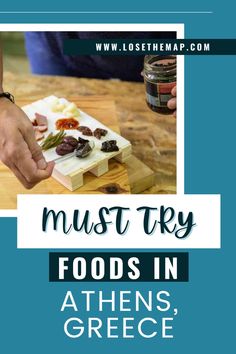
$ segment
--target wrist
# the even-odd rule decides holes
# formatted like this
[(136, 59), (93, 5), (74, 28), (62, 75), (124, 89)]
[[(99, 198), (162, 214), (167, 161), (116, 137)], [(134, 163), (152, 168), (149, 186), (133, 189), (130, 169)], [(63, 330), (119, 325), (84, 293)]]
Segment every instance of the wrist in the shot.
[(12, 105), (14, 105), (8, 98), (4, 97), (0, 97), (0, 114), (2, 117), (2, 113), (5, 111), (10, 109)]

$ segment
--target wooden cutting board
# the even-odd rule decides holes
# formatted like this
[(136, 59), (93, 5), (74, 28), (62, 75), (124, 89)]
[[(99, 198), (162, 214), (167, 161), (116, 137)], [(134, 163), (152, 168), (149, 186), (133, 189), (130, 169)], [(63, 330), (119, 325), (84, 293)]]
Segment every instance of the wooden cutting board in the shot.
[[(76, 191), (71, 192), (58, 182), (52, 178), (42, 182), (36, 186), (31, 190), (26, 190), (18, 181), (9, 169), (0, 163), (0, 209), (15, 209), (17, 194), (93, 194), (116, 193), (129, 194), (130, 192), (135, 193), (139, 193), (152, 186), (154, 182), (154, 175), (153, 171), (140, 161), (133, 156), (124, 164), (120, 163), (112, 159), (109, 162), (109, 171), (101, 177), (96, 177), (87, 172), (84, 177), (84, 185)], [(119, 134), (119, 128), (116, 115), (115, 104), (112, 98), (101, 96), (82, 96), (80, 97), (68, 97), (68, 100), (75, 102), (79, 108), (99, 120), (105, 125)], [(17, 101), (18, 106), (23, 106), (32, 102), (28, 99)]]

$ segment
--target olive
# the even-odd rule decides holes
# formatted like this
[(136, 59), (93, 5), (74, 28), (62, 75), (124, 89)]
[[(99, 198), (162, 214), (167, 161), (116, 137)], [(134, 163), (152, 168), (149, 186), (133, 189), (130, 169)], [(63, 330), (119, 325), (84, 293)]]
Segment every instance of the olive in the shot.
[(105, 135), (109, 132), (107, 130), (100, 128), (96, 128), (93, 133), (96, 138), (100, 140), (102, 138), (100, 137), (107, 136)]
[(69, 153), (72, 153), (75, 149), (76, 148), (71, 145), (66, 143), (63, 143), (59, 145), (56, 148), (56, 153), (61, 156), (63, 156)]
[(101, 151), (106, 152), (110, 152), (119, 151), (119, 147), (117, 145), (117, 141), (115, 140), (108, 140), (102, 143)]
[(92, 136), (93, 134), (92, 130), (90, 128), (86, 126), (81, 126), (77, 129), (81, 132), (83, 133), (81, 134), (88, 136)]
[(63, 143), (68, 144), (74, 147), (75, 148), (76, 148), (78, 144), (78, 140), (72, 136), (65, 136), (62, 142)]

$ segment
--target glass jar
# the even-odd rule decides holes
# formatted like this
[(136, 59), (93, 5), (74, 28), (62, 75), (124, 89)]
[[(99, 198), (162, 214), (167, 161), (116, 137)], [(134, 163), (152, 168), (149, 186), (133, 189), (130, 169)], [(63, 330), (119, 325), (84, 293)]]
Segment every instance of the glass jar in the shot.
[(174, 86), (176, 86), (176, 56), (170, 55), (171, 56), (146, 55), (144, 61), (144, 78), (146, 89), (146, 98), (147, 104), (151, 110), (163, 114), (172, 114), (174, 110), (169, 109), (167, 106), (167, 102), (172, 98), (171, 91)]

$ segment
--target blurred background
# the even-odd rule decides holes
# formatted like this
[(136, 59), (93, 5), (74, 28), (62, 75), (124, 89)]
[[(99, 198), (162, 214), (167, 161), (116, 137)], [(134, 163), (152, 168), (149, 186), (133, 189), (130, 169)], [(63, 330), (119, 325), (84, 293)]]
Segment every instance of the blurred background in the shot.
[(1, 32), (1, 39), (3, 50), (4, 66), (4, 70), (9, 71), (16, 74), (25, 74), (30, 72), (29, 65), (26, 55), (24, 43), (24, 37), (23, 33), (17, 32)]

